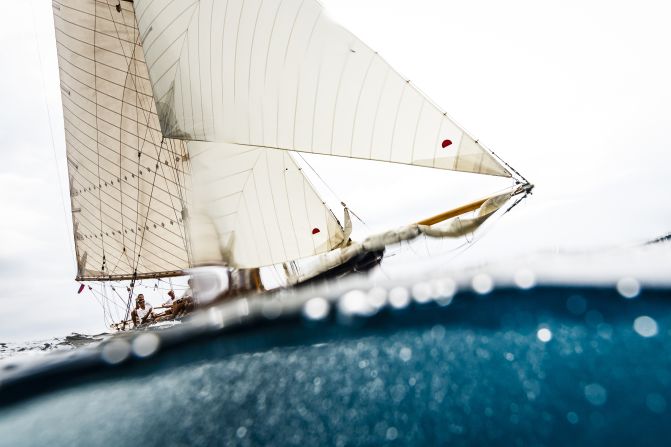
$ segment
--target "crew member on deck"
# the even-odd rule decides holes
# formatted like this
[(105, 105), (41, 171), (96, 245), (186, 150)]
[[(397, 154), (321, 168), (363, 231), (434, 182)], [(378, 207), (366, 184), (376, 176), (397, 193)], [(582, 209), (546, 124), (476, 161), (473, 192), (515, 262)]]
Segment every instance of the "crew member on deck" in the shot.
[(188, 283), (188, 288), (184, 292), (180, 299), (176, 300), (171, 308), (171, 312), (174, 317), (179, 317), (191, 312), (195, 309), (195, 302), (193, 298), (193, 280), (190, 278), (187, 283)]
[(188, 283), (189, 287), (185, 291), (181, 298), (177, 299), (173, 290), (168, 291), (169, 299), (162, 304), (162, 306), (168, 309), (166, 311), (156, 316), (156, 321), (160, 321), (169, 320), (183, 316), (195, 309), (195, 303), (192, 294), (192, 280), (189, 278)]
[(161, 306), (166, 308), (170, 308), (175, 302), (176, 298), (174, 290), (170, 289), (167, 293), (169, 297)]
[(139, 294), (136, 299), (136, 305), (131, 314), (132, 320), (136, 327), (154, 320), (153, 309), (149, 303), (145, 303), (144, 296), (143, 294)]
[(163, 312), (155, 315), (155, 321), (162, 321), (172, 319), (173, 315), (172, 310), (175, 304), (178, 300), (176, 298), (174, 290), (168, 290), (168, 299), (163, 303), (161, 305), (162, 308), (167, 309)]

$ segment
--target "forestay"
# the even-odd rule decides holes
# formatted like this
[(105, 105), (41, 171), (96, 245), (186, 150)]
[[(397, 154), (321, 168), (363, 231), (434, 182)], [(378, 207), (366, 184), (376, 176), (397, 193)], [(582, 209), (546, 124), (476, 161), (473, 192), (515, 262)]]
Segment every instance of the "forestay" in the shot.
[(164, 135), (175, 138), (239, 144), (383, 161), (510, 177), (510, 173), (485, 149), (386, 63), (380, 56), (349, 32), (329, 19), (317, 0), (136, 0), (138, 20)]
[(79, 279), (124, 279), (172, 275), (189, 266), (188, 246), (183, 212), (189, 175), (188, 156), (183, 141), (163, 139), (131, 2), (112, 0), (60, 0), (53, 2), (54, 17), (61, 85), (66, 144)]

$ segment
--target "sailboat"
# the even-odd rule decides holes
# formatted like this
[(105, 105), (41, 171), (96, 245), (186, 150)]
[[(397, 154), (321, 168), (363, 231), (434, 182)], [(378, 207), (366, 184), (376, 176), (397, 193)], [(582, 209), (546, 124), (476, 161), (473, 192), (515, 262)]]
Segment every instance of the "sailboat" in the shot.
[[(53, 3), (71, 198), (78, 281), (131, 281), (128, 308), (136, 280), (179, 276), (196, 266), (219, 265), (229, 272), (229, 290), (259, 289), (258, 268), (281, 266), (290, 287), (330, 274), (368, 268), (381, 260), (386, 246), (422, 236), (458, 238), (473, 232), (498, 210), (527, 196), (533, 187), (523, 176), (482, 145), (362, 41), (328, 17), (318, 0), (58, 0)], [(509, 178), (510, 189), (357, 242), (351, 239), (352, 219), (344, 202), (342, 224), (295, 158), (299, 152)]]

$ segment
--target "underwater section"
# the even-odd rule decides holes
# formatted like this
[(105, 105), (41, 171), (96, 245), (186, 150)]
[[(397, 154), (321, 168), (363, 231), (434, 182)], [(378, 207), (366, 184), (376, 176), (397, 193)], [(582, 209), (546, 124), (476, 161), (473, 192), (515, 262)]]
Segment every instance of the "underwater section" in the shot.
[(25, 369), (5, 363), (0, 384), (0, 445), (16, 446), (191, 445), (467, 445), (485, 443), (528, 445), (660, 444), (667, 437), (671, 400), (671, 289), (639, 289), (637, 284), (619, 283), (617, 288), (553, 286), (493, 289), (474, 283), (474, 289), (452, 294), (450, 290), (423, 286), (338, 290), (338, 300), (311, 297), (287, 314), (265, 307), (248, 324), (213, 324), (213, 316), (159, 332), (142, 332), (114, 338), (88, 350)]

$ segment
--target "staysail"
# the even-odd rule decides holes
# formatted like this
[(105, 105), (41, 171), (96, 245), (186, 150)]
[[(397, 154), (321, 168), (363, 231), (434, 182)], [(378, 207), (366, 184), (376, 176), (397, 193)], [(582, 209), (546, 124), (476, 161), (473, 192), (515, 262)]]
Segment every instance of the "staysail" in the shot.
[(328, 252), (346, 243), (348, 238), (337, 219), (324, 203), (288, 152), (262, 148), (253, 148), (213, 143), (190, 142), (188, 146), (193, 172), (199, 172), (193, 179), (194, 202), (190, 214), (192, 247), (196, 264), (219, 262), (240, 268), (247, 268), (271, 265)]
[(185, 1), (155, 0), (135, 0), (137, 16), (164, 136), (172, 138), (274, 148), (345, 157), (366, 159), (509, 177), (511, 173), (503, 165), (363, 42), (329, 18), (317, 0), (193, 0)]

